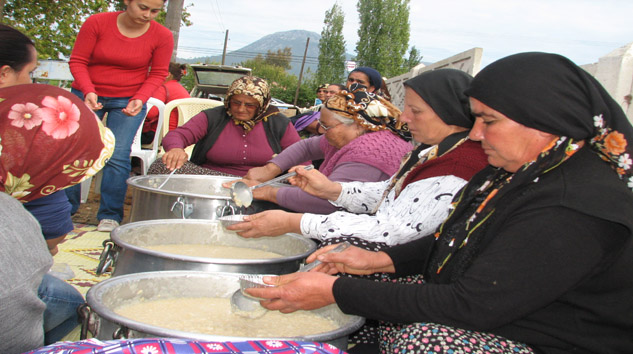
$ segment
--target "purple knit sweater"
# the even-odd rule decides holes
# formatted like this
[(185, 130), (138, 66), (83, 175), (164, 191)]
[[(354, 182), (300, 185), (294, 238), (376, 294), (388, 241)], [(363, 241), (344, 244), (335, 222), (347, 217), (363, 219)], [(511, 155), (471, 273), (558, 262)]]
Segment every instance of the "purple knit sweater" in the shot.
[[(398, 169), (403, 156), (412, 149), (412, 145), (406, 142), (388, 131), (379, 131), (365, 134), (353, 140), (342, 148), (338, 149), (328, 144), (327, 140), (323, 135), (303, 140), (292, 145), (270, 161), (274, 163), (284, 170), (308, 160), (325, 159), (319, 170), (331, 180), (341, 182), (357, 181), (368, 182), (381, 181), (391, 177)], [(337, 210), (329, 201), (312, 196), (296, 187), (283, 187), (278, 190), (276, 197), (279, 205), (297, 212), (308, 212), (318, 214), (328, 214)]]

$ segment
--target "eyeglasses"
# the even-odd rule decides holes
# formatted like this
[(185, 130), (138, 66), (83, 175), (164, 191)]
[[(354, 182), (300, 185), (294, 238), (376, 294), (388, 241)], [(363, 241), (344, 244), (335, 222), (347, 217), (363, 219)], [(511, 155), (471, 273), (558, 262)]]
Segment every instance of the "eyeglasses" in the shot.
[(329, 130), (336, 127), (337, 126), (342, 124), (344, 123), (340, 122), (337, 124), (330, 127), (325, 126), (321, 121), (319, 118), (317, 121), (319, 125), (323, 130), (327, 132)]
[(257, 109), (259, 106), (259, 104), (255, 103), (247, 103), (232, 99), (231, 101), (230, 99), (230, 105), (235, 107), (236, 108), (237, 108), (243, 105), (244, 106), (248, 109), (251, 110)]

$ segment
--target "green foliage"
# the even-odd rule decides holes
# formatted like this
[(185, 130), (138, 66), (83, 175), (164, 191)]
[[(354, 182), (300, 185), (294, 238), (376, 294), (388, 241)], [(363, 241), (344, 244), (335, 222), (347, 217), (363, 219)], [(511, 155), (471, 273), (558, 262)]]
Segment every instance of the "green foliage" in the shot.
[(321, 38), (319, 42), (319, 62), (316, 75), (316, 82), (321, 83), (345, 83), (345, 42), (343, 34), (344, 15), (340, 6), (336, 2), (329, 11), (326, 11), (324, 22), (324, 27), (321, 33)]
[[(238, 65), (252, 69), (252, 75), (265, 79), (270, 85), (272, 97), (279, 99), (287, 103), (293, 103), (298, 83), (298, 78), (294, 75), (288, 74), (284, 68), (276, 65), (258, 55), (256, 58), (244, 61)], [(313, 98), (309, 88), (305, 85), (301, 85), (297, 105), (300, 106), (309, 106)]]
[(358, 30), (359, 40), (356, 47), (358, 65), (372, 67), (379, 71), (383, 76), (392, 77), (406, 72), (404, 56), (408, 47), (410, 27), (409, 20), (409, 0), (358, 0), (357, 7), (360, 19), (360, 25)]
[(282, 50), (278, 50), (275, 52), (268, 49), (265, 62), (272, 65), (280, 67), (286, 70), (292, 69), (290, 63), (292, 55), (291, 47), (286, 47)]
[(180, 84), (187, 89), (187, 91), (191, 92), (195, 84), (194, 73), (190, 66), (188, 64), (187, 67), (187, 74), (182, 76), (181, 81), (180, 79)]
[(420, 64), (422, 57), (421, 53), (419, 52), (415, 46), (414, 46), (410, 49), (408, 58), (404, 61), (404, 65), (403, 69), (405, 73), (409, 71), (419, 64)]
[(109, 10), (117, 0), (68, 0), (64, 1), (46, 0), (33, 1), (15, 0), (6, 0), (2, 15), (2, 22), (16, 28), (34, 40), (40, 59), (59, 59), (70, 55), (75, 38), (85, 18), (92, 14)]
[[(86, 18), (95, 13), (117, 10), (123, 10), (125, 6), (122, 0), (41, 0), (35, 1), (13, 0), (5, 0), (5, 5), (2, 12), (2, 22), (16, 28), (34, 40), (38, 54), (39, 59), (54, 59), (69, 58), (75, 38), (81, 26)], [(189, 19), (190, 15), (186, 10), (191, 4), (183, 9), (182, 20), (184, 25), (191, 25)], [(164, 23), (165, 13), (163, 10), (158, 19), (159, 23)]]

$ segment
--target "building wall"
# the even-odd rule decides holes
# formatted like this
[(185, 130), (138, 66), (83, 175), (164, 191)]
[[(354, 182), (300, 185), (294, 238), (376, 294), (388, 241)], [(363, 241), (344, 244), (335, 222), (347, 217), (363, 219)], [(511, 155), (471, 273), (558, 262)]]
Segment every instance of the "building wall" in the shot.
[(633, 108), (631, 103), (633, 92), (633, 43), (632, 42), (611, 52), (600, 58), (598, 62), (580, 66), (591, 74), (601, 83), (614, 99), (615, 101), (619, 103), (633, 125)]
[(461, 70), (468, 73), (473, 76), (479, 72), (481, 64), (482, 48), (473, 48), (469, 50), (427, 66), (420, 64), (407, 73), (388, 79), (385, 82), (391, 95), (391, 102), (397, 107), (402, 110), (404, 106), (404, 87), (402, 83), (410, 78), (414, 77), (426, 71), (447, 68), (451, 68)]

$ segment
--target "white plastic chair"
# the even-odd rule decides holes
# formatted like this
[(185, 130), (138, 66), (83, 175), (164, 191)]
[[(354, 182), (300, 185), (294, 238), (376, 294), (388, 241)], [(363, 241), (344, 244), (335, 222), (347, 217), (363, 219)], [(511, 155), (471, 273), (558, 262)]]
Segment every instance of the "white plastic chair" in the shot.
[[(164, 114), (166, 118), (163, 121), (161, 140), (166, 135), (169, 130), (170, 117), (171, 113), (174, 109), (178, 109), (178, 126), (181, 126), (194, 116), (206, 109), (212, 108), (223, 105), (223, 102), (216, 100), (201, 98), (184, 98), (170, 101), (165, 105)], [(190, 155), (193, 148), (193, 145), (184, 150)]]
[[(188, 120), (205, 109), (212, 108), (223, 105), (223, 102), (216, 100), (201, 98), (184, 98), (170, 101), (165, 106), (165, 116), (170, 117), (172, 110), (178, 108), (178, 126), (180, 126), (187, 122)], [(169, 117), (163, 121), (162, 137), (169, 131)]]
[(131, 146), (131, 157), (138, 157), (141, 161), (141, 167), (143, 175), (147, 174), (147, 170), (157, 157), (159, 149), (159, 144), (161, 137), (161, 129), (162, 129), (165, 116), (165, 104), (156, 98), (150, 97), (147, 102), (147, 113), (153, 107), (157, 108), (159, 112), (156, 131), (154, 138), (151, 144), (141, 145), (141, 136), (144, 120), (139, 128)]

